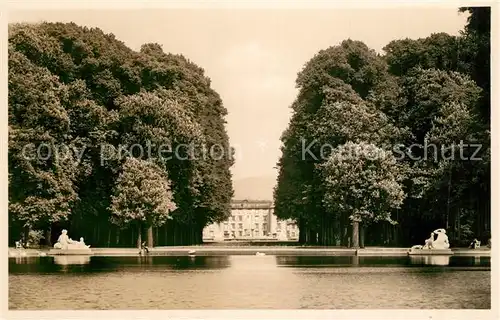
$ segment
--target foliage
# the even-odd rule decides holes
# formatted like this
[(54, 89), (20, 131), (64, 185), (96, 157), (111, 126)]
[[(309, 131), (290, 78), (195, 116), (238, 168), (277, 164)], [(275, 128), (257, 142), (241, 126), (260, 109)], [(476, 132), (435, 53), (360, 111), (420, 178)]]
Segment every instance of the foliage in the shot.
[(126, 159), (123, 165), (122, 173), (118, 177), (113, 196), (111, 198), (111, 220), (116, 224), (122, 226), (126, 226), (134, 223), (139, 225), (143, 224), (149, 226), (162, 226), (167, 220), (172, 218), (170, 213), (177, 208), (175, 204), (172, 200), (173, 196), (170, 187), (170, 182), (164, 171), (158, 166), (151, 162), (130, 157)]
[[(181, 55), (165, 53), (159, 44), (144, 44), (139, 52), (130, 49), (112, 35), (95, 28), (81, 27), (72, 23), (9, 24), (9, 214), (12, 222), (47, 230), (54, 223), (75, 233), (80, 233), (97, 246), (100, 241), (97, 229), (112, 229), (110, 222), (113, 190), (123, 169), (122, 165), (133, 144), (140, 144), (144, 150), (149, 145), (156, 145), (153, 152), (157, 154), (161, 146), (174, 148), (182, 144), (196, 145), (197, 150), (219, 144), (229, 151), (229, 141), (224, 125), (224, 117), (227, 113), (218, 94), (210, 86), (210, 80), (201, 68)], [(229, 169), (233, 162), (232, 155), (227, 152), (222, 159), (160, 159), (156, 155), (154, 162), (170, 179), (173, 196), (178, 207), (172, 215), (172, 224), (181, 232), (190, 232), (193, 236), (182, 238), (180, 245), (201, 242), (201, 230), (209, 222), (222, 220), (229, 215), (229, 205), (232, 194), (231, 175)], [(56, 159), (54, 154), (46, 160), (22, 156), (23, 149), (27, 144), (34, 147), (28, 150), (34, 151), (43, 143), (70, 151), (67, 157)], [(144, 154), (142, 160), (153, 160)]]
[(27, 245), (31, 247), (36, 246), (38, 246), (41, 240), (44, 239), (43, 232), (42, 230), (30, 230), (28, 234)]
[[(297, 76), (298, 95), (291, 107), (293, 112), (288, 127), (282, 135), (282, 155), (278, 163), (278, 183), (274, 191), (275, 211), (279, 217), (296, 219), (301, 230), (300, 241), (304, 243), (332, 244), (332, 238), (340, 238), (346, 246), (351, 216), (366, 222), (398, 221), (398, 229), (392, 233), (400, 236), (400, 244), (411, 245), (425, 237), (430, 229), (446, 227), (452, 239), (471, 236), (465, 229), (468, 224), (478, 237), (488, 234), (490, 169), (489, 88), (490, 8), (462, 8), (470, 14), (467, 25), (460, 36), (437, 33), (422, 39), (393, 40), (384, 48), (385, 54), (380, 56), (359, 41), (347, 40), (338, 45), (318, 52)], [(382, 166), (390, 169), (380, 172), (364, 166), (361, 157), (338, 162), (330, 157), (353, 145), (370, 146), (388, 155), (392, 153), (399, 161)], [(393, 174), (400, 188), (394, 187), (394, 195), (405, 193), (407, 197), (394, 196), (392, 204), (379, 211), (379, 204), (371, 202), (371, 184), (367, 177), (376, 177), (375, 172), (381, 176)], [(380, 223), (373, 223), (367, 233), (373, 236), (381, 230)], [(480, 152), (470, 146), (481, 145)]]
[(325, 195), (324, 201), (327, 209), (336, 212), (344, 212), (349, 215), (349, 220), (367, 223), (382, 221), (394, 222), (391, 218), (391, 211), (401, 206), (405, 197), (402, 187), (400, 183), (403, 179), (399, 165), (391, 152), (379, 148), (374, 145), (363, 142), (354, 143), (350, 141), (334, 149), (328, 160), (319, 167), (322, 172)]

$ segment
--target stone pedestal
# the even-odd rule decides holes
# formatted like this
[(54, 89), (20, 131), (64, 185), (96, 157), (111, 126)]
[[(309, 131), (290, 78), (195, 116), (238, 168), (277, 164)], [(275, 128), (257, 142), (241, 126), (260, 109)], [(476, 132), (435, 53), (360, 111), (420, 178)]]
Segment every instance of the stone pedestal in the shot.
[(91, 255), (92, 253), (91, 249), (89, 248), (77, 248), (73, 249), (51, 249), (48, 254), (51, 255)]
[(411, 248), (408, 252), (409, 255), (453, 255), (453, 253), (451, 249), (419, 249)]

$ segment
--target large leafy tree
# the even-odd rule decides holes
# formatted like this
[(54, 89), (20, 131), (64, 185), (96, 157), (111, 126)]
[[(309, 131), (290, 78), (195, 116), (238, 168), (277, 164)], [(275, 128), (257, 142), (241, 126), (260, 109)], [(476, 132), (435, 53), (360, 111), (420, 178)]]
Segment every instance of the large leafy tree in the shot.
[(137, 227), (138, 231), (137, 245), (140, 249), (142, 241), (141, 239), (143, 227), (160, 226), (166, 223), (168, 219), (172, 218), (171, 213), (176, 207), (170, 187), (170, 182), (166, 173), (163, 169), (151, 162), (130, 157), (125, 160), (122, 171), (117, 180), (115, 189), (111, 199), (111, 221), (120, 226), (128, 226), (133, 225)]
[[(229, 215), (229, 205), (232, 194), (230, 168), (232, 161), (224, 118), (227, 112), (219, 96), (210, 86), (210, 80), (201, 68), (181, 55), (165, 53), (159, 44), (144, 44), (139, 52), (130, 49), (112, 35), (95, 28), (81, 27), (73, 23), (38, 23), (9, 25), (9, 174), (9, 198), (13, 233), (17, 222), (24, 224), (28, 216), (32, 227), (50, 230), (50, 226), (68, 228), (70, 232), (82, 234), (93, 245), (130, 245), (136, 231), (136, 227), (117, 230), (110, 222), (112, 190), (122, 169), (122, 161), (134, 144), (140, 144), (144, 150), (155, 143), (152, 152), (157, 153), (160, 145), (175, 147), (182, 144), (194, 145), (197, 151), (220, 144), (226, 152), (225, 157), (218, 159), (207, 158), (163, 161), (155, 163), (168, 174), (177, 207), (170, 224), (156, 228), (157, 242), (168, 245), (200, 243), (202, 230), (207, 223), (224, 219)], [(66, 162), (57, 164), (52, 157), (42, 164), (38, 161), (20, 159), (23, 144), (33, 144), (37, 148), (42, 142), (67, 147), (74, 153)], [(36, 204), (44, 213), (34, 214), (33, 197), (28, 207), (25, 200), (32, 195), (51, 202), (57, 200), (62, 206)], [(43, 179), (50, 180), (51, 188), (42, 185)], [(45, 192), (41, 197), (39, 189)]]
[(402, 131), (395, 127), (387, 116), (382, 113), (374, 102), (369, 99), (375, 90), (379, 90), (382, 83), (392, 80), (384, 60), (360, 41), (347, 40), (336, 46), (321, 51), (308, 62), (297, 78), (297, 84), (300, 90), (297, 98), (292, 106), (293, 112), (289, 127), (282, 136), (283, 146), (282, 150), (283, 154), (278, 164), (279, 168), (278, 184), (275, 190), (276, 214), (283, 218), (293, 218), (299, 221), (300, 241), (310, 243), (334, 244), (340, 239), (345, 243), (349, 237), (346, 226), (349, 225), (348, 216), (340, 214), (336, 220), (328, 218), (322, 201), (324, 197), (323, 182), (315, 166), (324, 162), (335, 147), (350, 141), (364, 141), (388, 144), (391, 138), (399, 136)]
[(325, 192), (323, 201), (330, 212), (345, 213), (353, 224), (353, 247), (359, 247), (359, 223), (367, 224), (380, 221), (394, 222), (390, 214), (402, 205), (405, 195), (401, 183), (404, 177), (403, 172), (391, 151), (386, 151), (366, 142), (354, 143), (350, 141), (334, 149), (328, 160), (320, 166)]
[[(487, 240), (489, 212), (489, 40), (490, 8), (462, 8), (470, 14), (465, 30), (458, 37), (439, 32), (423, 39), (407, 39), (391, 41), (384, 49), (386, 55), (380, 56), (358, 41), (346, 40), (339, 45), (320, 51), (307, 63), (297, 77), (298, 95), (292, 106), (293, 113), (288, 127), (282, 136), (282, 156), (278, 163), (279, 175), (275, 192), (276, 212), (280, 217), (297, 219), (301, 231), (300, 242), (308, 243), (334, 244), (339, 241), (346, 244), (347, 226), (351, 223), (342, 210), (329, 210), (334, 218), (325, 213), (327, 209), (321, 200), (325, 198), (326, 185), (316, 169), (331, 154), (332, 148), (338, 148), (349, 141), (356, 143), (368, 143), (387, 151), (391, 150), (397, 158), (406, 178), (401, 183), (407, 196), (400, 211), (396, 208), (394, 218), (399, 222), (397, 229), (386, 224), (371, 224), (367, 240), (371, 243), (387, 243), (408, 245), (421, 241), (430, 228), (448, 227), (452, 241), (460, 241), (462, 235), (471, 234), (472, 230), (483, 240)], [(482, 145), (480, 152), (476, 154), (471, 145)], [(304, 147), (313, 142), (311, 146), (304, 155)], [(474, 155), (481, 160), (470, 160)]]
[[(451, 235), (457, 241), (467, 241), (461, 235), (461, 229), (473, 230), (476, 236), (486, 241), (489, 235), (490, 205), (490, 133), (489, 129), (490, 113), (490, 8), (486, 7), (460, 8), (469, 15), (467, 24), (459, 37), (442, 34), (436, 34), (424, 39), (392, 41), (385, 49), (390, 71), (400, 77), (400, 86), (405, 93), (400, 95), (398, 108), (401, 112), (390, 115), (393, 119), (411, 126), (416, 136), (416, 143), (423, 143), (424, 139), (438, 141), (440, 146), (446, 144), (450, 150), (454, 145), (456, 155), (455, 160), (459, 158), (457, 145), (462, 140), (465, 145), (480, 145), (481, 147), (474, 160), (470, 160), (475, 150), (469, 146), (464, 150), (469, 160), (449, 161), (441, 159), (441, 163), (427, 163), (426, 170), (416, 170), (414, 179), (434, 191), (406, 203), (405, 211), (412, 217), (401, 226), (410, 230), (420, 230), (409, 226), (421, 225), (419, 221), (423, 219), (423, 229), (429, 224), (437, 224), (449, 226)], [(460, 221), (463, 214), (468, 222), (466, 226)], [(437, 129), (447, 121), (447, 129)], [(431, 138), (435, 134), (441, 138)], [(442, 110), (448, 116), (441, 114)], [(448, 200), (436, 201), (443, 198)]]
[[(62, 221), (68, 218), (72, 205), (77, 199), (74, 183), (77, 179), (79, 166), (77, 156), (72, 149), (78, 142), (71, 136), (70, 127), (70, 116), (65, 108), (68, 94), (71, 94), (71, 88), (62, 84), (48, 71), (33, 64), (23, 55), (9, 48), (10, 65), (9, 75), (9, 183), (16, 186), (9, 191), (10, 198), (9, 209), (12, 218), (20, 222), (27, 228), (46, 229), (54, 222)], [(62, 145), (66, 146), (65, 150), (59, 149)]]

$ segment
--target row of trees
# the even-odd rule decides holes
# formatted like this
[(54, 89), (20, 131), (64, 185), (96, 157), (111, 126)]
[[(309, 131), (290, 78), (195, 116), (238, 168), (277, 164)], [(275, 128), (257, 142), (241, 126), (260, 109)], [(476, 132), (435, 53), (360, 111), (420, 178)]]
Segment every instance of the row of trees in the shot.
[[(202, 69), (182, 56), (164, 53), (159, 44), (144, 44), (139, 52), (130, 49), (112, 35), (103, 33), (100, 29), (80, 27), (72, 23), (39, 23), (9, 25), (9, 213), (11, 241), (19, 239), (19, 234), (31, 230), (45, 230), (48, 245), (62, 228), (83, 237), (94, 246), (124, 245), (129, 246), (136, 241), (140, 244), (142, 234), (147, 228), (150, 245), (155, 234), (157, 244), (168, 245), (201, 243), (203, 226), (228, 218), (233, 193), (229, 168), (233, 161), (224, 124), (225, 109), (219, 96), (210, 86), (210, 82)], [(192, 153), (186, 145), (205, 150), (215, 146), (227, 152), (220, 157), (200, 156)]]
[(293, 114), (288, 127), (282, 136), (282, 156), (278, 162), (279, 175), (275, 193), (275, 209), (278, 217), (295, 219), (299, 223), (301, 243), (328, 245), (355, 245), (374, 244), (408, 245), (421, 243), (436, 228), (447, 228), (451, 241), (456, 245), (475, 237), (485, 241), (490, 237), (490, 73), (490, 8), (460, 8), (470, 14), (465, 30), (457, 37), (442, 33), (416, 40), (407, 39), (391, 41), (384, 49), (385, 54), (381, 56), (359, 41), (347, 40), (336, 46), (320, 51), (305, 66), (297, 77), (298, 95), (292, 106)]

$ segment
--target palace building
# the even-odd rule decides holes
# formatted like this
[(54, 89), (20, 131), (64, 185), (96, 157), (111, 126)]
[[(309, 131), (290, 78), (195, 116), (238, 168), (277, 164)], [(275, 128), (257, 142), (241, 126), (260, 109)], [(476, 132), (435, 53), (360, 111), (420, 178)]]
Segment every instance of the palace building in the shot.
[(298, 240), (299, 232), (298, 228), (294, 221), (290, 220), (280, 220), (274, 214), (274, 207), (272, 201), (258, 200), (233, 200), (231, 204), (231, 215), (228, 220), (218, 223), (211, 224), (204, 228), (203, 233), (203, 240), (208, 241), (243, 240), (269, 240), (292, 241)]

